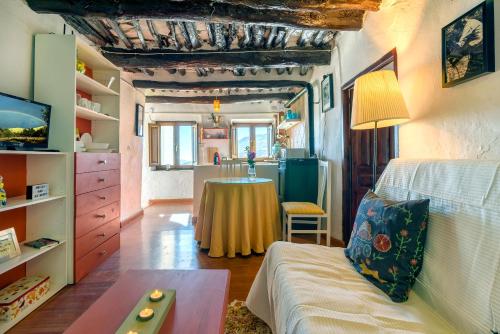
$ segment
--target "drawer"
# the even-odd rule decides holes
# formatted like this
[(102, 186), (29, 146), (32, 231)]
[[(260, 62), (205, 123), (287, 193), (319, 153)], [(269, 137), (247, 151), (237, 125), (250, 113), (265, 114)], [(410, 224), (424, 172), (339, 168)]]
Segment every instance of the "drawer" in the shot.
[(86, 193), (93, 191), (111, 187), (120, 184), (120, 170), (111, 170), (107, 171), (103, 171), (84, 173), (75, 175), (75, 195)]
[(100, 245), (89, 253), (80, 259), (75, 262), (75, 278), (76, 282), (80, 281), (86, 275), (100, 265), (116, 251), (120, 248), (120, 236), (121, 235), (117, 234), (108, 240)]
[(82, 236), (112, 220), (120, 217), (120, 202), (116, 202), (88, 213), (80, 216), (77, 216), (75, 220), (75, 238), (78, 238)]
[(75, 240), (75, 261), (81, 258), (97, 247), (116, 234), (120, 232), (120, 219), (115, 219), (93, 230), (81, 237)]
[(99, 171), (120, 169), (120, 153), (75, 153), (75, 174)]
[(75, 216), (79, 216), (84, 214), (89, 213), (112, 203), (120, 201), (120, 186), (114, 186), (109, 188), (99, 190), (88, 193), (75, 196)]

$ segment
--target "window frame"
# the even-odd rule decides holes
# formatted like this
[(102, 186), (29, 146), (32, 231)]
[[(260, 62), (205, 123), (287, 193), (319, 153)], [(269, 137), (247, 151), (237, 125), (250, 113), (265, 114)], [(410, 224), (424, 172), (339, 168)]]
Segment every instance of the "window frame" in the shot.
[(237, 122), (232, 123), (231, 128), (231, 155), (236, 158), (241, 159), (245, 159), (245, 157), (242, 158), (238, 157), (237, 146), (238, 148), (237, 142), (236, 129), (240, 127), (250, 127), (250, 151), (256, 152), (255, 128), (260, 127), (265, 127), (271, 129), (270, 138), (268, 147), (268, 151), (270, 155), (267, 157), (256, 157), (255, 161), (263, 161), (270, 158), (272, 153), (273, 139), (275, 136), (276, 131), (274, 122), (271, 121), (263, 123)]
[[(149, 159), (150, 157), (149, 165), (159, 170), (180, 170), (193, 169), (198, 161), (198, 123), (194, 121), (160, 121), (149, 124)], [(193, 164), (187, 165), (180, 165), (180, 150), (178, 149), (179, 143), (179, 126), (193, 126)], [(162, 126), (174, 126), (174, 163), (173, 165), (162, 165), (161, 162), (162, 151), (161, 138), (161, 130)]]

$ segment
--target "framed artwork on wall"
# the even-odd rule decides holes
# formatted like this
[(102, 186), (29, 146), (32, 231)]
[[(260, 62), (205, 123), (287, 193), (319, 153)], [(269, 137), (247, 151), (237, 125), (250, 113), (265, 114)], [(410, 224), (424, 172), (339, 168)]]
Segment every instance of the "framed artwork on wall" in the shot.
[(14, 228), (10, 228), (0, 231), (0, 263), (8, 260), (14, 257), (21, 255), (21, 252)]
[(321, 82), (321, 109), (323, 113), (324, 113), (334, 108), (333, 87), (333, 74), (329, 74), (324, 76), (322, 81)]
[(495, 71), (494, 28), (494, 7), (493, 0), (487, 0), (469, 11), (446, 26), (442, 30), (442, 75), (443, 87), (451, 87)]
[(136, 136), (138, 136), (143, 137), (144, 131), (144, 106), (140, 105), (141, 104), (136, 104), (135, 124), (135, 128)]

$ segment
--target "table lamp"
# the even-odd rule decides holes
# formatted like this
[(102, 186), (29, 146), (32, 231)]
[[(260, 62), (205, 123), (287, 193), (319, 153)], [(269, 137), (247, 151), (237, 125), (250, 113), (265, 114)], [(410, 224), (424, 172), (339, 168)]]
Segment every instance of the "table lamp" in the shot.
[(352, 104), (351, 125), (351, 130), (359, 130), (374, 129), (373, 148), (373, 188), (374, 190), (377, 179), (377, 129), (387, 127), (394, 126), (405, 122), (410, 119), (406, 105), (404, 100), (394, 71), (388, 70), (382, 70), (368, 73), (356, 79), (354, 87), (354, 91)]

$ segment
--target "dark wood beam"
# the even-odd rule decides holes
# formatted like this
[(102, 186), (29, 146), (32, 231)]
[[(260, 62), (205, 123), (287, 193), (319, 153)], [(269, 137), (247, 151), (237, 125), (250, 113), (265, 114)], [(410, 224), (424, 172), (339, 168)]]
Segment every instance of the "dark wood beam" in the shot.
[(238, 76), (245, 76), (246, 72), (246, 68), (242, 67), (235, 67), (233, 70), (233, 75)]
[(293, 73), (293, 69), (295, 68), (291, 67), (287, 67), (286, 70), (289, 75), (292, 75)]
[(287, 27), (285, 36), (282, 41), (282, 48), (285, 48), (289, 42), (290, 38), (292, 37), (296, 30), (297, 29), (292, 28), (288, 28)]
[(181, 32), (182, 36), (184, 40), (184, 45), (188, 50), (192, 50), (193, 49), (193, 45), (191, 43), (191, 39), (186, 28), (185, 23), (186, 22), (176, 22)]
[(215, 30), (213, 24), (207, 22), (206, 24), (206, 28), (208, 36), (208, 42), (210, 46), (214, 46), (215, 44), (215, 36), (214, 38)]
[(246, 48), (250, 44), (252, 40), (251, 25), (245, 24), (244, 27), (244, 37), (240, 40), (239, 44), (240, 48)]
[(172, 42), (172, 43), (175, 47), (178, 52), (181, 48), (182, 47), (178, 41), (176, 34), (175, 27), (175, 22), (172, 22), (166, 21), (166, 25), (169, 30), (169, 37), (171, 38)]
[(314, 32), (313, 30), (303, 29), (301, 34), (298, 40), (297, 41), (297, 45), (300, 47), (305, 47), (311, 40), (314, 34)]
[(201, 43), (199, 39), (197, 30), (194, 22), (184, 22), (191, 44), (193, 49), (197, 49), (197, 48), (201, 47)]
[(137, 36), (141, 44), (143, 49), (147, 49), (148, 47), (141, 28), (140, 24), (138, 20), (134, 20), (133, 19), (132, 24), (137, 34)]
[(76, 30), (80, 33), (84, 35), (91, 41), (99, 46), (103, 46), (107, 44), (105, 36), (103, 36), (83, 18), (71, 16), (63, 15), (63, 19)]
[(153, 21), (151, 20), (146, 20), (148, 28), (156, 43), (158, 48), (163, 48), (166, 44), (163, 36), (159, 35)]
[(104, 37), (107, 43), (112, 46), (118, 43), (118, 41), (116, 37), (110, 32), (110, 27), (106, 26), (102, 21), (101, 19), (96, 18), (93, 18), (85, 20), (98, 31), (100, 35)]
[(229, 24), (228, 27), (228, 29), (226, 37), (226, 49), (230, 49), (234, 39), (237, 37), (237, 33), (238, 33), (236, 24)]
[(134, 47), (132, 43), (125, 34), (122, 30), (117, 22), (113, 20), (108, 20), (108, 22), (113, 30), (114, 30), (118, 37), (124, 44), (127, 48), (131, 49)]
[(226, 41), (223, 30), (223, 24), (217, 23), (216, 23), (212, 26), (214, 26), (215, 44), (219, 50), (222, 50), (226, 48)]
[(239, 88), (257, 89), (260, 88), (279, 88), (300, 87), (304, 87), (309, 83), (305, 81), (287, 80), (254, 80), (222, 81), (189, 82), (161, 81), (137, 80), (133, 80), (133, 85), (135, 88), (148, 89), (160, 89), (183, 90), (205, 90), (216, 89)]
[[(291, 93), (272, 93), (270, 94), (248, 94), (240, 95), (218, 96), (222, 104), (227, 104), (241, 102), (259, 101), (274, 100), (288, 100), (294, 97), (295, 94)], [(178, 104), (182, 103), (203, 104), (212, 104), (214, 99), (215, 95), (210, 96), (194, 96), (190, 97), (168, 96), (146, 96), (146, 103), (173, 103)]]
[[(118, 19), (149, 19), (161, 19), (185, 21), (208, 21), (222, 23), (242, 22), (269, 25), (287, 25), (305, 28), (345, 30), (359, 30), (362, 26), (365, 11), (361, 9), (344, 9), (339, 7), (310, 10), (300, 10), (305, 7), (291, 7), (285, 1), (273, 10), (256, 6), (234, 4), (229, 1), (218, 1), (196, 0), (185, 1), (171, 0), (152, 0), (140, 2), (136, 0), (103, 0), (99, 1), (77, 0), (72, 1), (62, 0), (27, 0), (29, 6), (38, 13), (48, 13), (89, 17), (102, 17)], [(302, 0), (295, 0), (294, 3), (299, 4)], [(346, 5), (349, 0), (343, 0)], [(371, 0), (379, 2), (381, 0)]]
[(252, 27), (253, 39), (253, 43), (254, 47), (259, 48), (261, 47), (264, 41), (263, 36), (264, 38), (264, 29), (262, 26), (258, 25), (253, 25)]
[(274, 46), (274, 41), (277, 35), (278, 29), (278, 27), (277, 26), (273, 26), (272, 28), (271, 26), (271, 30), (266, 41), (265, 47), (269, 49), (270, 48), (273, 46)]
[(274, 41), (272, 46), (275, 47), (281, 44), (286, 34), (286, 30), (282, 28), (279, 28), (278, 31), (277, 35)]
[(324, 30), (321, 30), (317, 31), (312, 40), (312, 45), (317, 46), (315, 47), (320, 47), (323, 43), (324, 38), (326, 34), (326, 31)]
[(240, 5), (262, 10), (266, 9), (277, 10), (308, 10), (331, 9), (365, 10), (372, 11), (378, 11), (382, 0), (288, 0), (284, 1), (280, 0), (216, 0), (219, 2), (234, 5)]
[(243, 67), (264, 66), (270, 67), (316, 65), (329, 65), (331, 58), (331, 51), (327, 49), (306, 48), (281, 50), (277, 49), (262, 51), (238, 50), (229, 50), (223, 53), (216, 51), (201, 51), (186, 53), (163, 49), (149, 50), (132, 50), (104, 47), (101, 49), (105, 57), (117, 66), (122, 67), (173, 68), (182, 67), (218, 67), (222, 66), (229, 67), (239, 66)]

